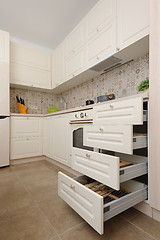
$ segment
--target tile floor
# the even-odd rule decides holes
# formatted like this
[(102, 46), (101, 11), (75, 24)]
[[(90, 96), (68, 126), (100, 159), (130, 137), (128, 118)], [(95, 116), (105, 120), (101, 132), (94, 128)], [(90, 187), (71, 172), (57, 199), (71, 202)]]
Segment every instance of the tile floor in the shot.
[(17, 165), (6, 168), (0, 169), (0, 240), (71, 240), (98, 240), (116, 240), (120, 239), (127, 240), (147, 240), (160, 239), (160, 223), (146, 216), (133, 208), (113, 218), (105, 223), (105, 234), (101, 236), (96, 232), (77, 214), (62, 200), (57, 196), (57, 174), (59, 170), (66, 173), (67, 172), (46, 161), (39, 161), (30, 163)]

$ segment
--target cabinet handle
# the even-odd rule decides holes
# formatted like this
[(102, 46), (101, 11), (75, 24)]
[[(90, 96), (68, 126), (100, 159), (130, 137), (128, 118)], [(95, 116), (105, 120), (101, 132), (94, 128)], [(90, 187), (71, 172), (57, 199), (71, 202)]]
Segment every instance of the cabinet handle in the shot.
[(86, 156), (88, 158), (90, 158), (90, 154), (87, 153)]
[(117, 48), (117, 51), (120, 51), (120, 48)]
[(71, 75), (74, 77), (75, 75), (76, 74)]
[(102, 133), (103, 130), (104, 129), (100, 127), (99, 129)]
[(110, 104), (110, 108), (113, 108), (113, 106), (114, 105)]
[(70, 188), (73, 190), (75, 190), (75, 186), (71, 185), (70, 184)]

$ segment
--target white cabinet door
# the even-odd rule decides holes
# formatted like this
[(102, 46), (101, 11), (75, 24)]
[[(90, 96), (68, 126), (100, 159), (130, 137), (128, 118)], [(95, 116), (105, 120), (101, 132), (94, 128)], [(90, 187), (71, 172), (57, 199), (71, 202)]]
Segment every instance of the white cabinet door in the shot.
[(0, 115), (7, 116), (9, 116), (10, 109), (9, 108), (9, 33), (4, 31), (1, 31), (0, 29)]
[(62, 84), (65, 80), (65, 67), (66, 51), (66, 41), (63, 41), (58, 47), (56, 50), (57, 52), (57, 76), (58, 84)]
[(11, 64), (10, 75), (11, 83), (14, 84), (27, 86), (34, 87), (38, 88), (51, 89), (51, 54), (47, 53), (46, 52), (26, 45), (13, 42), (11, 42)]
[(53, 121), (54, 121), (53, 126), (53, 154), (52, 158), (64, 164), (69, 166), (70, 164), (69, 147), (69, 124), (68, 115), (66, 114), (59, 116), (54, 116)]
[(92, 38), (94, 36), (110, 23), (114, 20), (116, 19), (116, 0), (100, 0), (91, 10), (86, 17), (87, 21), (87, 38), (88, 40)]
[(11, 149), (10, 158), (13, 159), (23, 158), (30, 157), (38, 156), (42, 155), (42, 128), (43, 126), (41, 117), (11, 117)]
[(0, 117), (0, 145), (1, 149), (0, 162), (0, 167), (6, 166), (9, 165), (9, 117)]
[(0, 62), (10, 63), (9, 62), (9, 33), (4, 31), (0, 30)]
[(35, 87), (38, 88), (51, 89), (51, 72), (35, 68), (21, 65), (17, 64), (11, 63), (10, 71), (11, 83), (23, 86)]
[(52, 55), (52, 86), (51, 87), (52, 89), (58, 86), (59, 85), (58, 80), (57, 71), (58, 71), (57, 56), (57, 50), (55, 50)]
[(128, 124), (132, 125), (139, 124), (143, 124), (143, 98), (139, 97), (133, 99), (118, 101), (114, 102), (114, 101), (104, 103), (93, 107), (94, 125), (101, 125), (101, 126), (105, 125), (122, 124)]
[(84, 68), (85, 64), (85, 48), (81, 48), (80, 50), (71, 56), (71, 58), (66, 61), (66, 79), (68, 80), (74, 77), (80, 73)]
[(112, 55), (116, 52), (116, 20), (114, 20), (105, 27), (104, 29), (97, 31), (97, 33), (94, 38), (91, 39), (87, 44), (87, 65), (89, 66), (95, 64), (108, 57)]
[(97, 148), (109, 150), (123, 153), (132, 154), (133, 152), (133, 126), (129, 125), (109, 125), (107, 126), (102, 127), (94, 126), (85, 126), (84, 129), (83, 141), (85, 146), (95, 147)]
[(149, 0), (117, 0), (117, 47), (120, 51), (121, 50), (126, 47), (139, 40), (149, 34)]
[(67, 53), (66, 55), (67, 59), (74, 55), (79, 49), (83, 47), (86, 41), (86, 19), (84, 18), (76, 27), (67, 37), (66, 42), (67, 40)]
[(51, 158), (52, 157), (53, 147), (53, 124), (54, 120), (53, 122), (53, 117), (45, 117), (43, 120), (43, 155), (44, 155)]

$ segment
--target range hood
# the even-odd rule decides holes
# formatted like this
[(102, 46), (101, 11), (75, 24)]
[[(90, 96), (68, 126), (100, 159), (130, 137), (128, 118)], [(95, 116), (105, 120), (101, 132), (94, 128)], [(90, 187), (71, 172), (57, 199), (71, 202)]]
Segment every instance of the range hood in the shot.
[(53, 93), (58, 94), (63, 92), (80, 84), (87, 81), (104, 74), (111, 70), (121, 66), (126, 63), (138, 57), (142, 57), (149, 52), (149, 36), (147, 36), (142, 39), (120, 51), (114, 53), (110, 56), (101, 60), (100, 62), (96, 64), (91, 66), (78, 75), (58, 86), (54, 89), (53, 88)]

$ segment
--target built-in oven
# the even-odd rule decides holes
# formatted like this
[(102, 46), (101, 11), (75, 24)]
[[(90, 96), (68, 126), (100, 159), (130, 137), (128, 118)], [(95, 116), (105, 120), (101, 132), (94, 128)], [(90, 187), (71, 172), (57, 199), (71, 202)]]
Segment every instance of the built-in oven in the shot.
[(75, 112), (70, 114), (69, 125), (70, 123), (70, 147), (71, 145), (70, 152), (70, 156), (72, 156), (72, 147), (74, 147), (87, 150), (93, 151), (93, 148), (91, 147), (85, 146), (83, 143), (83, 130), (84, 126), (93, 125), (93, 118), (92, 109), (87, 110)]

